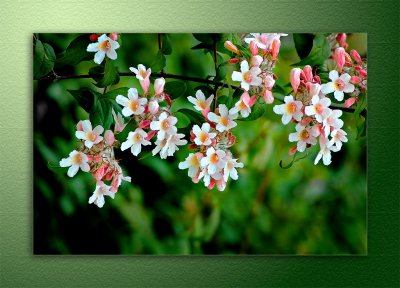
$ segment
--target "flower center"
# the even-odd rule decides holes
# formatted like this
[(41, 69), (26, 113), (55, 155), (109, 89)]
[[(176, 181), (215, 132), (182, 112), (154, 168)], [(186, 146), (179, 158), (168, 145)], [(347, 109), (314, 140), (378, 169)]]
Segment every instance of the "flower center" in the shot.
[(226, 117), (219, 117), (218, 121), (224, 126), (228, 126), (230, 118), (229, 120), (229, 117), (225, 116)]
[(297, 107), (295, 103), (293, 102), (289, 103), (286, 106), (286, 112), (289, 114), (294, 114), (296, 111)]
[(104, 41), (97, 46), (98, 49), (101, 50), (109, 50), (111, 47), (111, 45), (107, 39), (106, 41)]
[(305, 140), (309, 138), (309, 134), (307, 130), (306, 129), (302, 130), (299, 134), (299, 139), (304, 141)]
[(315, 109), (317, 113), (318, 114), (322, 114), (324, 110), (324, 106), (320, 103), (318, 103), (315, 105)]
[(342, 91), (345, 87), (345, 84), (343, 80), (339, 79), (338, 78), (335, 82), (335, 86), (336, 90)]
[(87, 139), (92, 142), (94, 142), (96, 138), (96, 135), (95, 134), (91, 132), (87, 132), (86, 135), (86, 139)]
[(202, 108), (203, 110), (207, 108), (207, 105), (205, 101), (198, 101), (197, 100), (196, 105)]
[(204, 143), (204, 142), (208, 140), (208, 133), (202, 131), (200, 132), (198, 137), (200, 141)]
[(140, 70), (139, 73), (139, 75), (143, 77), (144, 78), (146, 78), (147, 74), (145, 70)]
[(217, 154), (215, 152), (212, 156), (211, 154), (210, 161), (211, 164), (216, 164), (219, 160), (219, 158)]
[(71, 160), (72, 163), (76, 164), (80, 164), (82, 161), (82, 157), (79, 152), (78, 154), (74, 155)]
[(243, 78), (245, 82), (250, 83), (252, 80), (252, 76), (250, 71), (248, 71), (243, 74)]
[(139, 142), (143, 139), (142, 135), (141, 135), (138, 133), (137, 132), (134, 136), (134, 142)]
[(166, 119), (162, 121), (161, 126), (163, 130), (168, 130), (170, 128), (170, 124), (168, 120)]
[(238, 106), (238, 110), (241, 111), (239, 110), (244, 110), (246, 108), (246, 104), (242, 101), (241, 101)]
[(190, 164), (190, 165), (195, 167), (199, 166), (199, 162), (197, 157), (194, 155), (190, 158), (189, 162)]
[(129, 101), (128, 106), (133, 112), (136, 112), (138, 110), (139, 106), (139, 105), (138, 101), (134, 100), (130, 100), (132, 101)]

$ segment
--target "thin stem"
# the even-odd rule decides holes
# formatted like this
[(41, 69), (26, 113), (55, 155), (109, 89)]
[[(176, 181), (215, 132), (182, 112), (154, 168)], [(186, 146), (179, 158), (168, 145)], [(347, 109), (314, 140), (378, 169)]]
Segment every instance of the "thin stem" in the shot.
[[(158, 48), (160, 52), (162, 49), (162, 37), (161, 33), (158, 33)], [(161, 69), (161, 74), (164, 74), (164, 68)]]
[[(213, 45), (214, 61), (215, 75), (217, 76), (218, 71), (218, 67), (217, 50), (217, 44), (216, 40), (214, 40)], [(218, 87), (216, 84), (214, 87), (214, 96), (215, 94), (214, 103), (214, 111), (216, 110), (217, 104), (217, 93)]]

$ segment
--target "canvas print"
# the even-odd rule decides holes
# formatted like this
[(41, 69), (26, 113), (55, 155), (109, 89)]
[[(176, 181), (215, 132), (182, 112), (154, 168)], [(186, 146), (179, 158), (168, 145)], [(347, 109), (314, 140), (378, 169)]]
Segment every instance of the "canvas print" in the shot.
[(33, 33), (33, 139), (34, 143), (33, 184), (33, 254), (38, 255), (305, 255), (367, 255), (366, 121), (367, 115), (367, 35), (363, 33), (126, 33), (104, 32), (79, 34), (57, 33)]

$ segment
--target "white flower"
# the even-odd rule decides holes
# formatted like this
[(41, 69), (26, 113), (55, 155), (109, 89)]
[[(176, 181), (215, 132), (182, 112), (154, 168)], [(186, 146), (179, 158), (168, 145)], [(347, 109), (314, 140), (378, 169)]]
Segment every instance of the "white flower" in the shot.
[(194, 104), (194, 108), (199, 111), (201, 111), (209, 108), (214, 98), (214, 95), (212, 95), (206, 99), (204, 94), (201, 90), (197, 90), (196, 93), (196, 98), (189, 96), (187, 98), (189, 101), (190, 102)]
[(114, 171), (116, 171), (114, 175), (114, 177), (111, 183), (111, 187), (110, 191), (116, 193), (118, 190), (118, 188), (121, 184), (123, 179), (123, 181), (131, 182), (131, 177), (129, 176), (123, 176), (123, 172), (122, 169), (117, 162), (112, 163), (115, 167)]
[[(167, 116), (169, 115), (165, 112), (164, 112), (160, 114), (158, 121), (155, 120), (150, 123), (150, 128), (153, 130), (158, 130), (157, 137), (160, 141), (166, 138), (171, 134), (175, 133), (176, 132), (176, 127), (174, 126), (177, 122), (177, 118), (172, 116)], [(175, 132), (174, 131), (175, 128)]]
[(111, 187), (104, 184), (104, 182), (100, 181), (96, 183), (96, 188), (93, 194), (89, 199), (88, 203), (90, 204), (94, 203), (96, 205), (100, 208), (102, 208), (104, 205), (105, 201), (104, 196), (108, 196), (114, 199), (115, 195), (115, 193), (111, 192), (110, 189)]
[(121, 150), (123, 151), (129, 148), (131, 148), (131, 153), (135, 156), (137, 156), (141, 151), (141, 145), (146, 146), (151, 144), (152, 143), (144, 139), (147, 137), (147, 133), (143, 130), (140, 128), (135, 128), (137, 129), (133, 132), (129, 132), (128, 136), (126, 141), (121, 144)]
[(115, 109), (112, 109), (112, 113), (115, 123), (114, 132), (118, 133), (119, 132), (123, 131), (127, 124), (124, 123), (124, 120), (121, 114), (120, 113), (116, 114), (114, 110)]
[(168, 139), (157, 139), (155, 142), (156, 147), (152, 150), (152, 155), (154, 156), (158, 153), (160, 153), (160, 158), (162, 159), (166, 159), (167, 157), (167, 149), (162, 149), (166, 146), (167, 140)]
[(223, 169), (226, 163), (224, 160), (225, 156), (226, 155), (224, 151), (220, 150), (221, 149), (216, 150), (212, 147), (211, 147), (207, 149), (206, 156), (202, 158), (200, 163), (203, 168), (207, 168), (208, 174), (212, 175), (218, 172), (222, 169)]
[(142, 81), (146, 79), (146, 78), (150, 76), (151, 72), (151, 68), (148, 68), (147, 71), (145, 65), (139, 64), (137, 69), (133, 67), (128, 68), (134, 73), (135, 73), (137, 79)]
[(347, 142), (348, 140), (346, 136), (347, 134), (344, 130), (340, 129), (334, 129), (331, 134), (332, 138), (327, 144), (328, 149), (334, 145), (336, 146), (338, 150), (340, 150), (342, 146), (342, 142)]
[(232, 108), (232, 112), (236, 113), (240, 112), (241, 116), (244, 118), (248, 117), (251, 112), (250, 103), (250, 97), (248, 93), (246, 92), (244, 93), (243, 93), (239, 101), (236, 103), (234, 108)]
[(98, 42), (89, 44), (87, 48), (87, 52), (96, 52), (95, 56), (94, 57), (94, 62), (97, 64), (101, 64), (105, 58), (105, 54), (109, 58), (113, 60), (117, 59), (117, 54), (115, 50), (119, 48), (120, 46), (118, 42), (113, 40), (106, 36), (106, 34), (102, 34), (98, 39)]
[(68, 158), (63, 158), (58, 164), (62, 167), (71, 167), (68, 169), (67, 176), (72, 177), (78, 172), (79, 168), (84, 172), (88, 172), (90, 169), (90, 167), (88, 163), (88, 157), (84, 153), (74, 150), (70, 153)]
[(180, 133), (176, 133), (176, 127), (174, 127), (174, 133), (171, 134), (168, 138), (165, 145), (162, 149), (163, 150), (162, 153), (165, 154), (166, 152), (167, 156), (173, 156), (175, 152), (175, 151), (179, 150), (178, 146), (186, 145), (188, 140), (182, 139), (185, 135)]
[(248, 37), (244, 39), (245, 42), (249, 44), (253, 41), (255, 41), (255, 42), (260, 49), (267, 49), (266, 40), (267, 40), (264, 33), (251, 33), (249, 34), (253, 37)]
[(296, 121), (300, 121), (303, 115), (301, 111), (303, 105), (301, 101), (295, 101), (292, 95), (289, 95), (284, 97), (284, 104), (274, 106), (273, 109), (274, 112), (279, 115), (283, 115), (282, 118), (282, 122), (284, 125), (288, 124), (291, 120), (292, 118), (296, 120)]
[(325, 137), (328, 137), (331, 131), (331, 127), (338, 129), (342, 127), (343, 127), (343, 121), (338, 117), (341, 117), (343, 113), (341, 110), (331, 110), (331, 112), (328, 117), (326, 117), (323, 121), (323, 125)]
[(292, 142), (296, 142), (297, 140), (297, 149), (299, 152), (303, 152), (306, 148), (306, 144), (315, 145), (316, 143), (316, 138), (312, 136), (311, 129), (311, 127), (308, 127), (302, 126), (299, 122), (296, 126), (296, 132), (292, 133), (289, 134), (289, 141)]
[(126, 117), (128, 117), (132, 115), (139, 115), (143, 113), (145, 109), (144, 107), (147, 103), (147, 98), (139, 98), (138, 96), (138, 92), (136, 88), (130, 88), (128, 91), (128, 98), (119, 94), (116, 98), (116, 102), (124, 107), (122, 110), (122, 114)]
[(183, 170), (184, 169), (188, 169), (188, 176), (192, 178), (194, 178), (197, 174), (200, 167), (200, 162), (202, 157), (202, 153), (198, 153), (200, 152), (196, 153), (190, 153), (186, 159), (185, 160), (185, 161), (179, 163), (178, 168)]
[(343, 74), (339, 77), (337, 70), (333, 70), (329, 72), (329, 78), (333, 81), (325, 84), (322, 84), (322, 88), (321, 89), (322, 93), (327, 94), (334, 92), (334, 96), (338, 101), (342, 101), (344, 97), (344, 93), (349, 93), (353, 92), (355, 88), (353, 84), (349, 83), (351, 78), (350, 74), (345, 73)]
[(211, 179), (218, 180), (222, 179), (222, 176), (219, 170), (218, 172), (211, 174), (209, 173), (208, 169), (204, 168), (199, 174), (199, 180), (203, 178), (204, 183), (207, 188), (210, 184), (211, 183)]
[(325, 97), (321, 99), (320, 99), (318, 95), (313, 95), (311, 103), (313, 105), (307, 106), (305, 108), (305, 114), (309, 116), (315, 115), (316, 120), (320, 123), (322, 123), (324, 119), (328, 117), (331, 113), (331, 109), (327, 108), (331, 105), (331, 101), (330, 99)]
[(196, 136), (194, 140), (195, 144), (201, 146), (199, 145), (203, 145), (207, 146), (211, 144), (212, 143), (212, 139), (218, 134), (216, 133), (209, 133), (210, 129), (210, 124), (208, 123), (203, 123), (201, 129), (198, 125), (194, 125), (192, 130), (193, 130), (194, 135)]
[(227, 155), (224, 160), (226, 161), (226, 163), (224, 169), (224, 176), (223, 178), (225, 182), (227, 182), (229, 177), (230, 176), (233, 180), (237, 180), (238, 178), (238, 174), (236, 168), (243, 168), (243, 163), (239, 162), (237, 162), (237, 159), (233, 159), (231, 156)]
[(75, 135), (78, 139), (85, 140), (84, 145), (90, 149), (93, 145), (97, 144), (103, 140), (103, 137), (99, 135), (104, 132), (104, 128), (100, 125), (96, 126), (93, 130), (92, 125), (90, 121), (91, 120), (85, 120), (83, 121), (82, 122), (82, 127), (83, 131), (76, 131)]
[(156, 114), (158, 112), (159, 108), (159, 104), (157, 100), (153, 100), (149, 102), (148, 107), (148, 111), (152, 114)]
[(211, 112), (208, 113), (207, 118), (211, 121), (217, 124), (216, 129), (220, 132), (227, 131), (233, 128), (238, 125), (233, 120), (237, 118), (237, 113), (232, 109), (228, 110), (225, 104), (219, 104), (219, 112), (220, 116), (217, 116), (215, 113)]
[(241, 82), (241, 87), (247, 91), (249, 90), (251, 84), (253, 86), (258, 86), (262, 84), (262, 79), (258, 76), (261, 72), (261, 69), (258, 67), (253, 67), (249, 70), (249, 65), (247, 61), (245, 60), (240, 63), (241, 68), (241, 72), (235, 71), (233, 71), (232, 76), (231, 75), (233, 81), (237, 81)]
[(327, 147), (327, 138), (326, 138), (322, 136), (320, 138), (320, 150), (314, 162), (315, 166), (319, 162), (322, 157), (323, 161), (324, 166), (325, 165), (329, 165), (331, 162), (331, 151), (334, 152), (336, 152), (340, 150), (335, 146), (333, 146)]

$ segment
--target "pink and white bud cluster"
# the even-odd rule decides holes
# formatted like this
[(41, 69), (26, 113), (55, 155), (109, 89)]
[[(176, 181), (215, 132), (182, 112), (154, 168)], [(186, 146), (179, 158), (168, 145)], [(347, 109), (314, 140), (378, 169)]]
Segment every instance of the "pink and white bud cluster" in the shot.
[[(91, 173), (96, 182), (96, 188), (88, 203), (94, 203), (101, 208), (104, 204), (104, 195), (114, 198), (115, 194), (120, 186), (122, 181), (131, 181), (131, 177), (124, 176), (122, 170), (114, 156), (114, 148), (117, 144), (115, 139), (114, 134), (120, 127), (118, 122), (114, 128), (114, 132), (108, 130), (103, 133), (104, 129), (100, 124), (93, 129), (90, 120), (78, 121), (77, 128), (76, 137), (82, 141), (79, 150), (74, 150), (70, 153), (68, 158), (64, 158), (59, 163), (61, 167), (69, 167), (67, 174), (71, 178), (78, 172), (79, 168), (83, 171)], [(116, 116), (114, 111), (115, 118)]]
[[(331, 162), (331, 152), (336, 152), (340, 150), (342, 146), (342, 142), (347, 142), (346, 132), (341, 129), (344, 123), (340, 118), (342, 115), (342, 110), (333, 110), (330, 108), (331, 104), (331, 100), (323, 94), (330, 87), (337, 84), (320, 84), (320, 80), (318, 76), (313, 76), (311, 67), (307, 65), (303, 69), (297, 68), (293, 68), (290, 74), (290, 81), (295, 95), (284, 96), (284, 104), (274, 106), (273, 111), (277, 114), (282, 116), (282, 123), (285, 125), (291, 122), (296, 123), (296, 132), (289, 134), (289, 142), (297, 142), (295, 146), (289, 149), (289, 154), (293, 154), (297, 151), (302, 152), (319, 142), (320, 150), (314, 162), (316, 165), (322, 157), (324, 165), (329, 165)], [(343, 90), (350, 91), (351, 87), (346, 76), (339, 78), (337, 71), (336, 74), (332, 73), (332, 82), (338, 81), (343, 85), (335, 96), (335, 99), (339, 97)]]
[[(176, 122), (177, 124), (177, 118), (173, 116), (170, 110), (172, 103), (168, 95), (164, 93), (165, 78), (157, 78), (154, 83), (154, 89), (150, 90), (151, 85), (150, 80), (151, 70), (139, 63), (138, 69), (132, 67), (130, 68), (136, 75), (139, 80), (144, 93), (142, 97), (136, 88), (129, 88), (127, 97), (119, 94), (116, 98), (116, 102), (124, 107), (121, 113), (126, 117), (131, 116), (133, 123), (137, 126), (134, 131), (130, 131), (126, 140), (121, 145), (121, 151), (129, 149), (134, 156), (138, 156), (142, 150), (142, 146), (151, 145), (150, 139), (156, 136), (155, 144), (156, 146), (152, 151), (153, 156), (157, 154), (163, 159), (174, 155), (175, 151), (179, 150), (179, 146), (187, 144), (187, 141), (183, 139), (184, 134), (177, 133)], [(166, 101), (168, 105), (161, 107), (160, 102)], [(154, 90), (154, 93), (149, 92)]]
[[(198, 183), (202, 178), (205, 186), (209, 189), (213, 189), (215, 185), (219, 191), (224, 191), (229, 177), (237, 181), (238, 175), (236, 168), (242, 168), (243, 164), (235, 160), (229, 148), (236, 143), (236, 137), (229, 131), (237, 125), (234, 121), (237, 117), (239, 112), (244, 113), (244, 110), (238, 110), (236, 106), (229, 111), (225, 104), (220, 104), (218, 108), (214, 112), (210, 112), (210, 103), (206, 102), (213, 96), (210, 96), (207, 100), (201, 90), (196, 91), (197, 98), (190, 96), (188, 97), (189, 101), (195, 104), (195, 109), (200, 110), (205, 118), (205, 122), (200, 126), (195, 124), (190, 132), (191, 136), (189, 140), (193, 143), (188, 147), (195, 152), (189, 154), (185, 161), (179, 163), (179, 169), (188, 169), (188, 175), (194, 183)], [(202, 110), (199, 109), (199, 104), (192, 99), (202, 100), (205, 105), (201, 106)], [(249, 100), (240, 100), (246, 102)]]
[[(236, 54), (234, 58), (227, 61), (232, 64), (240, 63), (240, 71), (233, 71), (231, 78), (234, 81), (240, 82), (240, 86), (245, 92), (239, 101), (235, 106), (241, 113), (242, 117), (247, 117), (251, 111), (251, 107), (259, 96), (263, 98), (266, 104), (270, 104), (274, 101), (274, 97), (272, 93), (272, 89), (275, 84), (276, 77), (272, 70), (276, 63), (281, 43), (280, 36), (287, 36), (287, 34), (277, 33), (251, 33), (244, 37), (243, 41), (248, 44), (251, 56), (245, 56), (249, 53), (240, 53), (239, 49), (234, 44), (229, 41), (225, 41), (225, 47)], [(239, 43), (243, 47), (244, 43)]]

